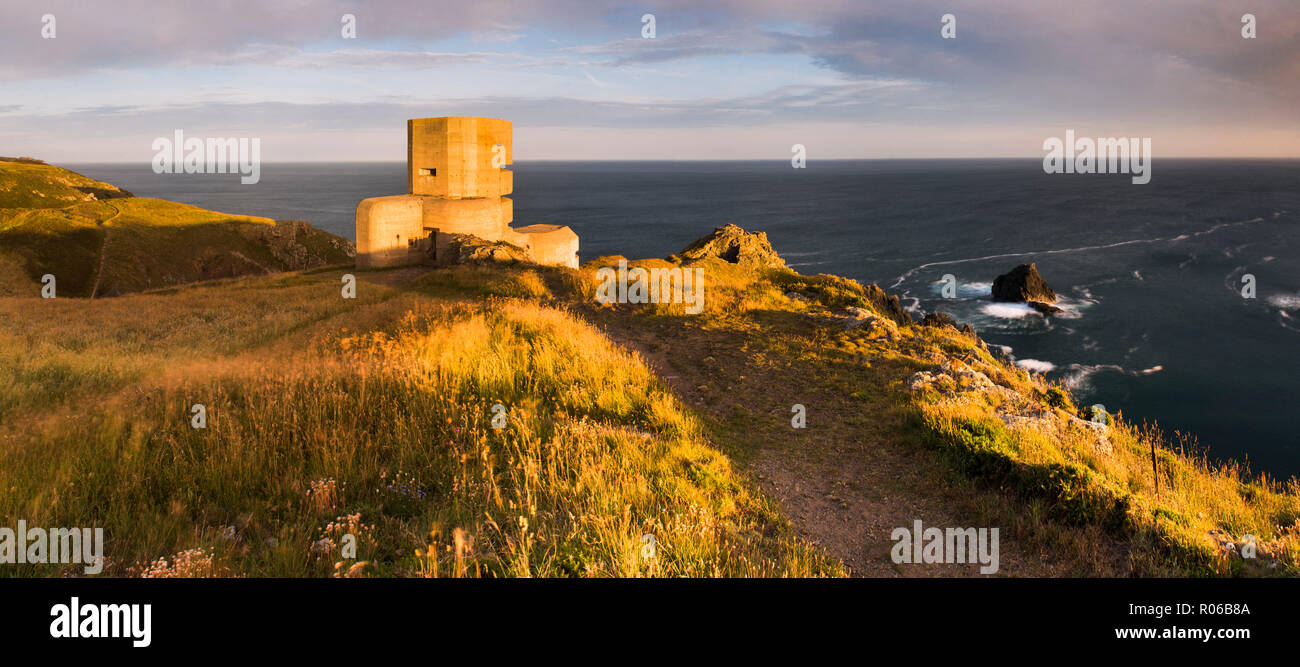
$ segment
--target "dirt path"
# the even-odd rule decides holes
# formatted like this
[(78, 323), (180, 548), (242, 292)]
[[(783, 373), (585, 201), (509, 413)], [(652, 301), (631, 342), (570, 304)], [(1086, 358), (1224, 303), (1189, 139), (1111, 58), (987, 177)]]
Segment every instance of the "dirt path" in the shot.
[[(926, 528), (1000, 527), (998, 574), (1020, 576), (1096, 575), (1095, 555), (1049, 542), (1078, 540), (1079, 529), (1017, 521), (1025, 513), (1022, 502), (954, 476), (935, 451), (923, 445), (902, 410), (906, 397), (900, 386), (912, 369), (882, 360), (860, 369), (835, 361), (774, 352), (748, 326), (700, 328), (687, 318), (645, 318), (623, 313), (585, 309), (585, 315), (618, 341), (642, 355), (688, 405), (704, 416), (716, 443), (776, 501), (797, 532), (843, 561), (854, 576), (979, 576), (978, 565), (946, 565), (894, 564), (892, 531), (920, 520)], [(764, 323), (764, 331), (803, 339), (811, 352), (821, 343), (816, 327), (825, 326), (786, 312)], [(807, 428), (791, 427), (794, 404), (806, 406)]]
[(105, 265), (111, 236), (110, 231), (107, 225), (121, 215), (122, 211), (116, 205), (106, 202), (104, 203), (113, 208), (115, 212), (110, 218), (96, 222), (104, 231), (104, 239), (100, 249), (100, 259), (93, 286), (90, 298), (93, 299), (98, 295), (100, 287), (103, 270)]

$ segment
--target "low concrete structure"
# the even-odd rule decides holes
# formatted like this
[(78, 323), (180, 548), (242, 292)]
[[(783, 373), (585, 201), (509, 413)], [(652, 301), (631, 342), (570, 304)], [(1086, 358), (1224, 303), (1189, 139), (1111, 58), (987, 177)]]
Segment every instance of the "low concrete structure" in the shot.
[(513, 173), (504, 167), (512, 163), (512, 124), (506, 120), (471, 117), (446, 117), (408, 120), (408, 194), (364, 199), (356, 210), (357, 268), (380, 268), (436, 261), (440, 251), (446, 251), (449, 234), (468, 234), (492, 241), (504, 241), (522, 247), (538, 263), (577, 267), (578, 236), (567, 226), (538, 224), (516, 228), (509, 226), (513, 219), (513, 202), (507, 196), (513, 190)]

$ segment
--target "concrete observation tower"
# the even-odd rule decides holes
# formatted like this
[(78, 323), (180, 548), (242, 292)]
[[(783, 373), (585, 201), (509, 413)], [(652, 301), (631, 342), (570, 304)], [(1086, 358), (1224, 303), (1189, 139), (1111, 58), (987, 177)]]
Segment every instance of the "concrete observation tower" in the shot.
[(536, 263), (577, 267), (578, 236), (567, 226), (538, 224), (512, 228), (513, 202), (508, 196), (513, 191), (513, 172), (504, 167), (513, 163), (512, 124), (505, 120), (475, 117), (440, 117), (408, 120), (408, 194), (363, 199), (356, 209), (357, 267), (362, 269), (398, 266), (434, 261), (448, 246), (451, 234), (469, 234), (490, 241), (505, 241), (524, 248)]

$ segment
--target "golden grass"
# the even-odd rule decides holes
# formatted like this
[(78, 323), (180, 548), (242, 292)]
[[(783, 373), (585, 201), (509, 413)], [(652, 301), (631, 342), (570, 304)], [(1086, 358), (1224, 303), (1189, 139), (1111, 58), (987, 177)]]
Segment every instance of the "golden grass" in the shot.
[[(1042, 533), (1061, 534), (1048, 523), (1076, 527), (1085, 541), (1102, 537), (1089, 527), (1102, 527), (1127, 544), (1130, 573), (1155, 576), (1300, 575), (1300, 479), (1281, 481), (1253, 473), (1237, 462), (1212, 463), (1195, 441), (1181, 436), (1173, 442), (1153, 425), (1138, 426), (1115, 414), (1101, 441), (1097, 432), (1073, 419), (1074, 401), (1065, 387), (1052, 384), (1001, 361), (952, 328), (901, 326), (896, 340), (874, 331), (821, 327), (808, 336), (773, 315), (803, 313), (823, 307), (833, 311), (847, 305), (878, 310), (857, 282), (834, 276), (803, 277), (789, 272), (749, 270), (723, 263), (709, 264), (710, 286), (705, 314), (695, 326), (707, 328), (725, 320), (730, 327), (754, 331), (769, 347), (856, 396), (863, 393), (896, 395), (912, 415), (921, 439), (941, 451), (957, 473), (991, 488), (1014, 488), (1023, 502), (1023, 514)], [(958, 381), (956, 395), (930, 391), (912, 394), (905, 389), (907, 375), (916, 370), (937, 370), (944, 362), (963, 358), (1006, 390), (1007, 394), (969, 393), (969, 380)], [(1225, 552), (1212, 529), (1240, 544), (1248, 534), (1256, 539), (1257, 559), (1244, 559)], [(783, 298), (783, 288), (793, 283), (816, 285), (812, 306)], [(661, 306), (642, 310), (649, 317), (681, 317), (680, 309)], [(1010, 428), (997, 414), (1045, 415)], [(848, 378), (834, 371), (844, 358), (853, 361)], [(1157, 493), (1151, 460), (1154, 447), (1160, 487)], [(595, 274), (586, 276), (587, 295)], [(760, 327), (753, 316), (766, 314)], [(870, 387), (858, 380), (869, 377)]]
[[(289, 264), (268, 247), (268, 230), (276, 221), (261, 217), (226, 214), (164, 200), (131, 197), (111, 186), (51, 165), (0, 161), (0, 297), (35, 294), (45, 273), (56, 277), (59, 297), (83, 297), (112, 295), (218, 277), (301, 268), (303, 264)], [(350, 261), (334, 236), (309, 228), (294, 239), (310, 261), (332, 266)]]
[[(0, 299), (2, 371), (22, 380), (0, 396), (0, 513), (9, 524), (104, 527), (111, 575), (173, 576), (177, 572), (261, 576), (454, 575), (485, 576), (803, 576), (840, 573), (839, 567), (795, 538), (768, 503), (734, 474), (727, 459), (706, 443), (699, 424), (640, 362), (570, 314), (510, 295), (542, 296), (547, 288), (536, 272), (499, 273), (487, 301), (463, 299), (426, 281), (402, 291), (363, 279), (356, 302), (339, 299), (337, 271), (259, 278), (90, 302)], [(191, 429), (189, 407), (197, 402), (207, 406), (207, 429)], [(7, 574), (53, 575), (55, 566), (11, 566)], [(340, 557), (348, 534), (356, 538), (356, 558)], [(504, 429), (491, 425), (497, 403), (506, 407)], [(655, 558), (644, 558), (644, 534), (655, 539)]]
[[(463, 266), (426, 273), (403, 285), (398, 272), (363, 272), (356, 301), (340, 299), (338, 270), (239, 279), (99, 301), (0, 298), (0, 372), (14, 381), (0, 387), (0, 510), (8, 525), (103, 526), (108, 536), (109, 574), (296, 576), (801, 576), (843, 573), (824, 554), (795, 538), (773, 507), (710, 442), (709, 430), (645, 365), (584, 321), (639, 307), (650, 325), (662, 318), (754, 334), (763, 363), (800, 364), (827, 386), (870, 405), (893, 405), (913, 416), (915, 441), (940, 451), (963, 486), (1012, 490), (1020, 505), (988, 508), (990, 516), (1008, 517), (1026, 542), (1086, 554), (1122, 543), (1132, 573), (1151, 575), (1295, 575), (1300, 557), (1300, 487), (1208, 461), (1187, 443), (1167, 443), (1156, 429), (1116, 419), (1103, 435), (1077, 423), (1069, 393), (1002, 363), (953, 330), (919, 327), (845, 331), (805, 317), (823, 306), (872, 307), (860, 285), (833, 277), (801, 278), (705, 260), (706, 312), (683, 320), (682, 305), (593, 306), (594, 264), (579, 270)], [(1006, 392), (907, 393), (906, 377), (961, 356)], [(1250, 562), (1224, 555), (1211, 530), (1257, 539), (1260, 558)], [(789, 285), (815, 285), (820, 306), (784, 297)], [(189, 408), (197, 402), (208, 407), (208, 428), (191, 429)], [(13, 566), (9, 574), (53, 575), (57, 567)], [(355, 558), (340, 557), (349, 534), (359, 547)], [(1150, 463), (1154, 442), (1161, 485), (1157, 493)], [(644, 558), (644, 535), (654, 536), (655, 558)], [(1009, 426), (998, 415), (1038, 415)]]
[[(1209, 460), (1191, 438), (1172, 443), (1155, 425), (1138, 426), (1115, 414), (1102, 434), (1079, 423), (1067, 408), (1053, 407), (1044, 397), (1050, 390), (1067, 391), (1021, 371), (1000, 365), (995, 380), (1014, 391), (1017, 398), (1043, 418), (1007, 424), (996, 415), (999, 401), (948, 397), (932, 391), (916, 396), (915, 407), (919, 420), (930, 433), (930, 440), (951, 456), (954, 463), (966, 472), (1016, 486), (1028, 497), (1045, 499), (1053, 517), (1071, 524), (1098, 524), (1108, 526), (1133, 539), (1132, 564), (1135, 573), (1151, 575), (1295, 575), (1300, 573), (1300, 480), (1282, 482), (1252, 473), (1236, 462), (1217, 464)], [(1257, 558), (1248, 560), (1226, 552), (1211, 531), (1221, 531), (1240, 547), (1248, 534), (1255, 538)]]

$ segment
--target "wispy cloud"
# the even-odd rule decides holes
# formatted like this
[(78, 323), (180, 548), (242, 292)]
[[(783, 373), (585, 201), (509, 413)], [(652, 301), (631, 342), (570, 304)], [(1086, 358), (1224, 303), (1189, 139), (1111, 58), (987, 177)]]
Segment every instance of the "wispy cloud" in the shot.
[[(342, 0), (304, 0), (290, 4), (230, 0), (220, 3), (157, 3), (147, 0), (96, 3), (44, 0), (38, 13), (24, 2), (0, 0), (0, 72), (6, 91), (0, 139), (46, 136), (53, 142), (91, 141), (108, 146), (113, 132), (149, 134), (159, 127), (240, 126), (259, 133), (388, 131), (407, 117), (452, 114), (510, 117), (519, 127), (656, 129), (780, 128), (881, 123), (934, 128), (914, 141), (942, 154), (937, 137), (952, 137), (955, 128), (992, 137), (1030, 127), (1095, 126), (1130, 133), (1177, 127), (1237, 136), (1248, 131), (1275, 139), (1296, 136), (1300, 96), (1300, 3), (1290, 0), (1140, 0), (1128, 3), (1080, 3), (1073, 0), (909, 0), (903, 3), (850, 0), (720, 0), (707, 6), (688, 0), (541, 0), (525, 3), (400, 0), (371, 4)], [(1242, 39), (1239, 18), (1248, 11), (1259, 19), (1258, 39)], [(940, 39), (940, 16), (956, 14), (958, 39)], [(57, 16), (57, 39), (41, 39), (41, 13)], [(641, 14), (656, 14), (657, 38), (641, 38)], [(341, 15), (356, 15), (357, 40), (341, 38)]]
[(236, 66), (252, 65), (312, 69), (341, 68), (392, 68), (415, 69), (486, 63), (496, 60), (505, 61), (519, 59), (512, 54), (485, 52), (434, 52), (419, 50), (346, 49), (322, 52), (306, 51), (298, 47), (274, 45), (257, 45), (249, 49), (232, 55), (221, 64)]

